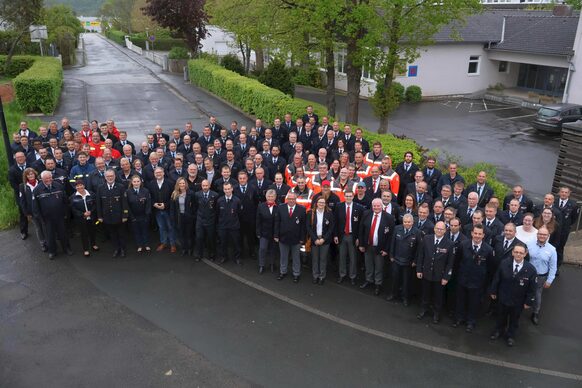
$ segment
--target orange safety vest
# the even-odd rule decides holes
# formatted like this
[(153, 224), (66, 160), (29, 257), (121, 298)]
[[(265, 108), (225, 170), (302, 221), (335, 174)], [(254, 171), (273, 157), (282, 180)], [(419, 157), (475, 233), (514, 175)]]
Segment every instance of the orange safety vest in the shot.
[(394, 171), (389, 175), (383, 174), (380, 176), (382, 180), (383, 179), (388, 180), (390, 184), (390, 190), (392, 191), (393, 195), (398, 196), (400, 183), (400, 179), (398, 174)]

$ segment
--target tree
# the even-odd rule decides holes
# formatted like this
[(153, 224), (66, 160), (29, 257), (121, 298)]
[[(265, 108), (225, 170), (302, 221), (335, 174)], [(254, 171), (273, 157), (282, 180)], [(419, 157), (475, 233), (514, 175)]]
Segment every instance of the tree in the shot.
[(8, 29), (14, 30), (16, 34), (7, 56), (4, 67), (4, 73), (7, 70), (11, 62), (16, 47), (25, 34), (29, 32), (29, 27), (40, 21), (42, 12), (43, 0), (0, 0), (0, 24), (6, 25)]
[(278, 59), (274, 59), (270, 63), (265, 71), (260, 75), (259, 80), (262, 83), (268, 86), (279, 90), (286, 94), (293, 96), (295, 87), (291, 71), (286, 67), (284, 62)]
[(133, 34), (132, 21), (132, 11), (137, 0), (106, 0), (103, 4), (101, 8), (102, 15), (108, 18), (111, 24), (117, 29), (128, 32), (129, 34)]
[(43, 23), (47, 26), (48, 34), (48, 41), (55, 44), (62, 58), (64, 65), (74, 64), (75, 58), (75, 50), (78, 40), (78, 35), (84, 31), (80, 24), (71, 7), (61, 4), (45, 9), (43, 13)]
[(182, 34), (192, 52), (196, 55), (200, 48), (200, 41), (205, 38), (207, 33), (206, 25), (208, 21), (208, 17), (206, 11), (204, 10), (205, 0), (190, 0), (186, 1), (180, 0), (147, 0), (146, 5), (142, 10), (144, 14), (150, 17), (161, 26), (178, 32)]
[(377, 27), (384, 27), (375, 30), (378, 51), (373, 55), (378, 71), (376, 80), (378, 85), (378, 89), (375, 98), (375, 111), (380, 118), (379, 133), (386, 133), (388, 129), (388, 116), (393, 111), (395, 102), (392, 90), (395, 71), (418, 58), (420, 47), (430, 45), (432, 41), (432, 36), (445, 25), (457, 21), (452, 27), (458, 27), (465, 16), (477, 11), (481, 6), (479, 0), (442, 0), (437, 3), (431, 0), (382, 0), (378, 8), (382, 21)]

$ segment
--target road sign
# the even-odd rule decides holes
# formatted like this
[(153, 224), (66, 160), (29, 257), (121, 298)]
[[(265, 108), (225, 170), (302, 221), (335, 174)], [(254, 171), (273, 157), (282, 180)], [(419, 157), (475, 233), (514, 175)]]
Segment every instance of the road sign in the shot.
[(152, 42), (156, 41), (155, 40), (155, 35), (149, 35), (148, 39)]
[(47, 27), (44, 25), (30, 25), (29, 29), (31, 36), (31, 42), (40, 42), (42, 38), (43, 39), (48, 39)]

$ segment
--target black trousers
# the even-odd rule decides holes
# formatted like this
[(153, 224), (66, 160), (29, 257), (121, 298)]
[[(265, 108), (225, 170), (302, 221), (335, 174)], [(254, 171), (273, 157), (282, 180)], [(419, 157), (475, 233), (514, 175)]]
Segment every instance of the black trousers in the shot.
[(483, 288), (468, 288), (457, 284), (456, 314), (455, 315), (457, 320), (465, 320), (469, 324), (475, 324), (481, 303), (481, 300), (483, 292)]
[(422, 306), (425, 311), (428, 310), (432, 301), (433, 311), (435, 313), (440, 313), (442, 309), (443, 301), (444, 286), (442, 286), (441, 281), (433, 281), (422, 279)]
[(248, 255), (252, 257), (255, 255), (256, 245), (257, 240), (256, 233), (256, 222), (241, 222), (241, 228), (240, 232), (241, 236), (241, 249), (246, 240), (246, 242), (248, 249)]
[(192, 250), (194, 235), (193, 237), (194, 219), (185, 217), (181, 217), (179, 223), (177, 226), (177, 237), (181, 244), (183, 250)]
[(63, 250), (69, 249), (69, 238), (66, 230), (64, 218), (60, 218), (56, 220), (48, 219), (45, 218), (44, 221), (46, 237), (47, 239), (48, 253), (53, 254), (57, 254), (57, 246), (56, 239), (60, 240)]
[(391, 272), (392, 288), (392, 294), (394, 297), (398, 297), (400, 293), (400, 287), (402, 287), (402, 299), (409, 299), (410, 291), (411, 265), (402, 265), (394, 261), (391, 266), (392, 274)]
[(198, 256), (203, 257), (205, 245), (208, 249), (209, 257), (214, 258), (215, 254), (215, 250), (216, 230), (215, 225), (205, 225), (200, 222), (196, 223), (196, 244)]
[(228, 249), (231, 245), (233, 249), (234, 260), (240, 260), (240, 230), (236, 229), (219, 229), (218, 233), (220, 240), (219, 250), (219, 254), (223, 259), (228, 259)]
[(111, 240), (116, 251), (125, 250), (125, 228), (123, 223), (114, 223), (112, 224), (104, 224), (104, 228), (109, 234)]
[(28, 234), (28, 226), (29, 224), (27, 216), (24, 213), (21, 207), (19, 206), (18, 205), (19, 215), (19, 226), (21, 234)]
[(514, 338), (517, 330), (519, 326), (520, 315), (523, 309), (523, 305), (513, 306), (508, 306), (498, 302), (498, 315), (496, 325), (496, 331), (506, 334), (507, 338)]
[(93, 220), (80, 219), (76, 219), (75, 224), (79, 229), (81, 233), (81, 237), (82, 245), (84, 251), (89, 251), (91, 246), (96, 245), (96, 234), (95, 225)]

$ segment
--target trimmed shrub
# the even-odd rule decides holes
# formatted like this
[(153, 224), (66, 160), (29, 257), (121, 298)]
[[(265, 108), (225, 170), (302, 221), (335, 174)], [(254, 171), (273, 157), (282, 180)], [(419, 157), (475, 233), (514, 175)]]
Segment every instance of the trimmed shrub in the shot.
[(63, 81), (63, 75), (62, 66), (58, 59), (50, 57), (37, 57), (30, 68), (18, 75), (13, 81), (17, 100), (21, 108), (28, 112), (35, 112), (40, 111), (46, 114), (52, 113), (56, 107), (59, 99)]
[[(156, 39), (153, 43), (153, 49), (157, 51), (170, 51), (174, 47), (182, 47), (187, 48), (186, 42), (182, 39), (170, 38), (156, 38)], [(146, 37), (135, 36), (131, 35), (130, 39), (132, 43), (144, 49), (146, 48), (146, 43), (145, 45)], [(150, 42), (149, 46), (152, 50), (152, 43)]]
[(31, 67), (35, 61), (35, 57), (29, 56), (13, 56), (11, 62), (5, 74), (4, 72), (4, 68), (6, 60), (6, 56), (2, 55), (0, 58), (0, 75), (12, 78), (23, 72)]
[(245, 69), (243, 64), (238, 57), (234, 54), (227, 54), (220, 59), (220, 65), (226, 69), (234, 72), (238, 74), (243, 75), (245, 74)]
[(290, 69), (286, 67), (284, 62), (276, 58), (275, 60), (271, 61), (266, 69), (259, 77), (259, 81), (265, 85), (281, 91), (293, 97), (295, 89), (295, 84)]
[(297, 85), (304, 85), (313, 87), (318, 88), (322, 88), (322, 83), (320, 71), (318, 67), (314, 65), (311, 65), (306, 68), (302, 67), (295, 67), (291, 69), (293, 76), (294, 83)]
[(176, 60), (183, 59), (189, 59), (190, 57), (189, 53), (187, 49), (183, 47), (172, 47), (168, 55), (168, 59), (172, 59)]
[(125, 45), (125, 38), (124, 38), (127, 34), (122, 31), (115, 30), (113, 29), (108, 29), (105, 34), (107, 38), (112, 40), (121, 45)]
[(422, 94), (421, 89), (419, 86), (415, 85), (411, 85), (406, 88), (405, 97), (406, 101), (415, 103), (416, 102), (420, 102), (422, 99)]
[(405, 101), (405, 89), (403, 85), (397, 82), (393, 82), (392, 91), (394, 97), (398, 99), (398, 103), (401, 103)]

